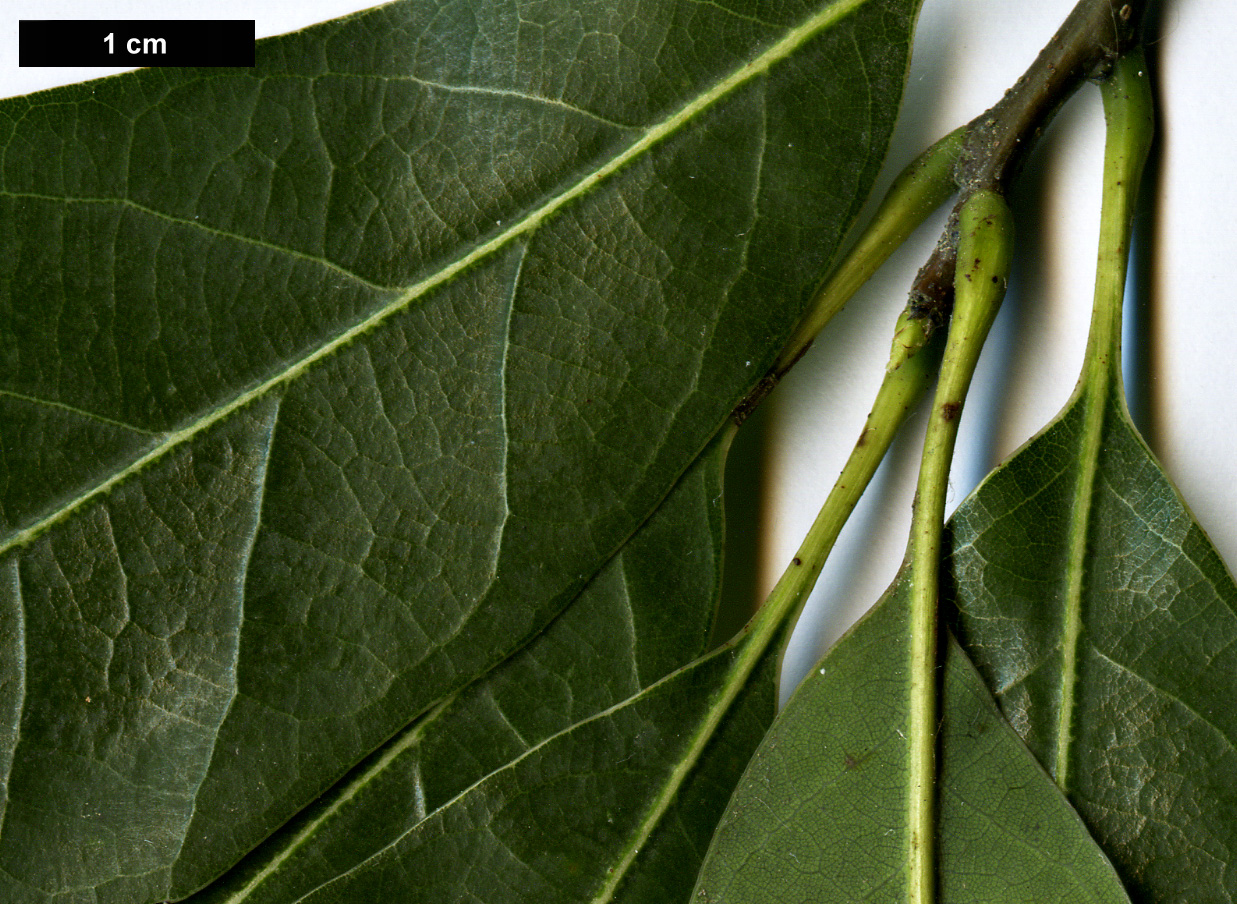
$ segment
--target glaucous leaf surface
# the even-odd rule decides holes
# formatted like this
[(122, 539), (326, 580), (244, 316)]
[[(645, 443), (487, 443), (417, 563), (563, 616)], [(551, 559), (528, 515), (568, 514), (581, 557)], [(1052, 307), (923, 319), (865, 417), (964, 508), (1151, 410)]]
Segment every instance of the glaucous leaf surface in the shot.
[(652, 512), (775, 354), (878, 171), (903, 81), (917, 0), (858, 0), (720, 5), (685, 2), (572, 4), (399, 3), (261, 43), (254, 70), (150, 70), (0, 102), (0, 611), (2, 688), (0, 886), (11, 901), (147, 901), (186, 895), (224, 871), (384, 743), (517, 650), (561, 611)]
[[(908, 606), (909, 581), (901, 574), (883, 600), (817, 664), (778, 716), (735, 791), (705, 861), (692, 902), (736, 904), (791, 902), (901, 902), (906, 900), (910, 622)], [(938, 758), (939, 870), (938, 900), (945, 904), (1005, 902), (1129, 902), (1112, 867), (1058, 789), (1001, 716), (976, 671), (954, 642), (949, 642), (944, 671)]]
[[(544, 741), (619, 704), (705, 652), (720, 579), (722, 531), (721, 486), (724, 444), (717, 440), (681, 479), (665, 502), (574, 601), (535, 640), (482, 679), (454, 694), (370, 757), (353, 774), (209, 888), (189, 899), (195, 904), (277, 904), (294, 901), (354, 867), (417, 828), (427, 818), (497, 772), (507, 769)], [(723, 784), (710, 819), (696, 817), (704, 837), (695, 839), (686, 862), (675, 862), (677, 874), (692, 876), (729, 788)], [(584, 806), (574, 791), (556, 800), (541, 800), (545, 809), (578, 810)], [(749, 753), (772, 718), (771, 702), (761, 717), (751, 719)], [(577, 815), (577, 832), (590, 815), (612, 834), (611, 818), (602, 809), (586, 808)], [(579, 754), (601, 763), (621, 751), (603, 746)], [(535, 837), (544, 827), (523, 823), (518, 827)], [(452, 860), (447, 875), (458, 875), (460, 861)], [(730, 768), (734, 783), (743, 759)], [(635, 783), (624, 794), (640, 794)]]
[[(1084, 400), (1076, 400), (1043, 432), (994, 473), (959, 508), (952, 519), (951, 575), (956, 631), (1014, 727), (1060, 783), (1122, 875), (1134, 899), (1141, 902), (1227, 902), (1237, 898), (1237, 749), (1237, 589), (1227, 568), (1136, 431), (1116, 390), (1103, 400), (1094, 491), (1082, 504), (1088, 509), (1086, 553), (1077, 606), (1080, 630), (1075, 669), (1066, 669), (1062, 654), (1071, 573), (1068, 549), (1072, 512), (1076, 511), (1080, 450), (1087, 440)], [(1067, 686), (1072, 686), (1073, 713), (1061, 714)]]

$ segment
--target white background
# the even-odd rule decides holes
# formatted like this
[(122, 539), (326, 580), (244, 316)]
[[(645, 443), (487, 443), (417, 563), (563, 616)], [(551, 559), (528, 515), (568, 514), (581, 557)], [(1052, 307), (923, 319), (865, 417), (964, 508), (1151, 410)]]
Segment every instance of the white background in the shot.
[[(1232, 289), (1237, 252), (1237, 182), (1229, 169), (1237, 151), (1237, 4), (1229, 0), (1164, 0), (1159, 56), (1161, 157), (1145, 190), (1156, 200), (1141, 237), (1150, 264), (1129, 305), (1140, 321), (1127, 351), (1127, 382), (1142, 401), (1140, 423), (1153, 448), (1227, 561), (1237, 562), (1237, 384), (1232, 377), (1237, 343), (1237, 293)], [(1053, 124), (1014, 193), (1020, 251), (1010, 296), (981, 364), (963, 422), (952, 484), (951, 508), (994, 466), (1039, 430), (1067, 400), (1081, 366), (1093, 281), (1103, 135), (1098, 91), (1086, 85)], [(879, 382), (895, 317), (911, 279), (936, 239), (940, 217), (922, 228), (836, 320), (775, 393), (742, 442), (763, 454), (760, 468), (744, 465), (728, 473), (729, 489), (758, 488), (763, 500), (753, 525), (760, 538), (760, 583), (769, 587), (790, 557), (845, 460)], [(1027, 66), (1073, 5), (1073, 0), (924, 0), (902, 117), (878, 192), (922, 148), (991, 105)], [(794, 682), (820, 653), (882, 593), (903, 555), (923, 420), (921, 416), (887, 462), (838, 545), (792, 643), (784, 682)], [(259, 36), (278, 34), (370, 5), (363, 0), (126, 0), (5, 0), (0, 12), (0, 97), (108, 74), (105, 70), (18, 69), (17, 22), (20, 18), (255, 18)]]

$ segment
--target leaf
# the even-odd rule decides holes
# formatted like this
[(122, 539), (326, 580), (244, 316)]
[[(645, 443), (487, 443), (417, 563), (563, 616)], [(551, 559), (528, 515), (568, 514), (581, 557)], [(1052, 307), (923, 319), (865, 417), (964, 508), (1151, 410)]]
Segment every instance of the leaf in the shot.
[(764, 11), (685, 2), (565, 10), (398, 3), (262, 43), (255, 70), (149, 70), (0, 103), (0, 474), (0, 595), (4, 731), (0, 887), (14, 901), (85, 895), (133, 902), (186, 895), (218, 876), (394, 735), (511, 655), (556, 617), (649, 516), (773, 357), (869, 190), (884, 151), (905, 72), (916, 0), (825, 0)]
[[(232, 871), (191, 900), (196, 904), (295, 901), (399, 840), (458, 797), (509, 769), (540, 744), (613, 708), (704, 653), (720, 581), (721, 522), (720, 481), (726, 443), (715, 441), (618, 556), (605, 566), (570, 607), (526, 648), (404, 730), (308, 811), (281, 830)], [(600, 808), (584, 808), (576, 795), (539, 802), (543, 806), (609, 819)], [(620, 751), (602, 746), (585, 754), (599, 764), (620, 758)], [(755, 721), (754, 745), (773, 715), (772, 691), (764, 719)], [(695, 861), (679, 872), (690, 877), (698, 865), (699, 853), (693, 850)], [(706, 844), (714, 821), (699, 819)], [(640, 790), (629, 782), (621, 791), (627, 797)], [(612, 821), (598, 828), (613, 833)]]
[[(693, 902), (904, 901), (906, 896), (909, 692), (907, 663), (910, 655), (909, 578), (902, 573), (879, 604), (818, 663), (789, 701), (757, 751), (732, 798), (706, 859)], [(1112, 868), (1069, 805), (997, 711), (984, 685), (964, 655), (952, 641), (945, 658), (939, 754), (939, 900), (945, 904), (968, 902), (1128, 901)]]
[[(1116, 387), (1100, 401), (1103, 416), (1088, 430), (1084, 398), (1075, 399), (1049, 427), (988, 478), (953, 516), (951, 565), (957, 632), (1012, 724), (1057, 779), (1118, 868), (1137, 901), (1230, 901), (1237, 897), (1237, 878), (1229, 866), (1237, 860), (1237, 713), (1237, 588), (1222, 561), (1130, 422)], [(1077, 488), (1082, 447), (1098, 448), (1093, 492), (1079, 499)], [(1069, 566), (1070, 528), (1084, 512), (1087, 523), (1081, 573)], [(1064, 670), (1064, 632), (1073, 610), (1080, 630), (1075, 669)], [(1073, 713), (1061, 713), (1067, 687), (1072, 691)], [(1080, 594), (1070, 592), (1071, 577), (1079, 580)]]
[[(346, 902), (474, 900), (560, 903), (686, 901), (698, 864), (728, 795), (772, 717), (776, 701), (776, 649), (765, 653), (750, 681), (736, 681), (744, 646), (731, 645), (696, 661), (631, 698), (542, 742), (443, 804), (371, 856), (301, 899), (307, 904)], [(736, 692), (733, 701), (718, 702), (729, 687)]]

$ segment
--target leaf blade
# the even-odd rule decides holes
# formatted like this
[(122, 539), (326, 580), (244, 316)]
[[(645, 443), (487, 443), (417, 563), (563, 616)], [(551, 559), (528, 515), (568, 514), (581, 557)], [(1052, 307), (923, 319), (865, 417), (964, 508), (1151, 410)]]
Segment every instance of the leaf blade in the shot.
[[(986, 481), (955, 515), (952, 556), (957, 627), (1000, 704), (1040, 761), (1053, 762), (1055, 749), (1064, 743), (1078, 763), (1065, 789), (1136, 894), (1146, 900), (1229, 899), (1236, 893), (1220, 864), (1237, 843), (1232, 833), (1234, 756), (1229, 709), (1221, 703), (1233, 690), (1225, 643), (1237, 627), (1237, 591), (1226, 567), (1129, 421), (1119, 398), (1104, 398), (1097, 486), (1090, 502), (1091, 520), (1083, 595), (1075, 715), (1063, 740), (1057, 711), (1062, 675), (1053, 651), (1060, 633), (1058, 595), (1052, 591), (1067, 574), (1052, 527), (1061, 523), (1063, 505), (1072, 500), (1073, 482), (1061, 459), (1080, 443), (1083, 430), (1078, 402)], [(1009, 515), (1035, 485), (1039, 516), (1023, 525), (1020, 538), (1010, 532)], [(1032, 544), (1040, 554), (1024, 554)]]
[[(626, 901), (623, 883), (635, 869), (638, 883), (635, 900), (641, 900), (640, 886), (657, 890), (674, 889), (671, 899), (683, 899), (690, 887), (690, 872), (668, 871), (676, 862), (648, 865), (648, 847), (632, 848), (631, 838), (650, 840), (663, 825), (663, 794), (677, 791), (679, 748), (692, 742), (715, 690), (726, 682), (734, 651), (724, 651), (706, 656), (621, 705), (551, 739), (449, 803), (384, 850), (310, 894), (306, 902), (377, 900), (394, 890), (412, 900), (441, 900), (441, 895), (463, 892), (482, 898), (517, 901)], [(572, 756), (596, 748), (620, 748), (625, 756), (606, 759), (607, 768), (585, 777), (578, 774)], [(771, 713), (773, 682), (766, 662), (764, 680), (752, 688), (762, 708)], [(543, 800), (562, 800), (562, 784), (581, 805), (565, 811), (541, 805)], [(650, 740), (665, 730), (676, 739), (670, 750)], [(436, 867), (443, 862), (460, 863), (463, 874), (447, 874)], [(707, 809), (720, 810), (721, 799), (713, 795), (700, 801)], [(729, 768), (741, 767), (745, 756), (730, 757)], [(693, 840), (699, 843), (708, 837), (708, 820), (702, 836)], [(760, 734), (746, 733), (749, 745)]]
[[(784, 21), (761, 24), (717, 7), (670, 3), (657, 9), (667, 40), (645, 54), (607, 56), (604, 46), (561, 69), (504, 65), (521, 51), (499, 9), (431, 25), (422, 5), (399, 3), (262, 44), (258, 73), (148, 71), (1, 104), (0, 218), (19, 240), (3, 249), (3, 392), (36, 401), (21, 434), (5, 420), (4, 567), (19, 567), (28, 547), (63, 538), (94, 518), (134, 524), (131, 535), (97, 542), (114, 558), (143, 554), (142, 494), (173, 505), (217, 431), (238, 429), (278, 403), (257, 535), (244, 562), (195, 568), (242, 588), (200, 635), (231, 639), (210, 651), (231, 695), (194, 803), (162, 829), (183, 840), (150, 859), (137, 838), (84, 866), (71, 855), (33, 863), (0, 827), (0, 862), (38, 873), (33, 899), (130, 875), (147, 899), (187, 893), (227, 867), (398, 729), (540, 631), (649, 515), (774, 354), (875, 176), (901, 87), (915, 2), (848, 2), (780, 8)], [(179, 648), (154, 661), (121, 656), (130, 676), (119, 684), (102, 654), (78, 683), (110, 718), (178, 670)], [(52, 436), (64, 450), (86, 445), (108, 420), (123, 434), (104, 457), (44, 467), (22, 437)], [(51, 674), (23, 686), (24, 720), (78, 711), (77, 689)], [(85, 632), (114, 630), (120, 611), (79, 615), (64, 588), (58, 603)], [(627, 123), (654, 133), (681, 110), (691, 125), (633, 151)], [(150, 589), (145, 619), (188, 585)], [(93, 757), (95, 743), (68, 733), (50, 743)], [(866, 111), (869, 121), (841, 130), (829, 109)], [(775, 64), (767, 52), (794, 34), (809, 39)], [(92, 790), (66, 788), (65, 813), (81, 811)], [(106, 809), (124, 813), (133, 803), (124, 789), (103, 795)], [(577, 47), (571, 20), (562, 20), (552, 48)], [(31, 635), (40, 654), (59, 648), (51, 630)], [(590, 41), (612, 32), (608, 20), (590, 23)], [(514, 94), (557, 96), (566, 105), (535, 103)], [(730, 77), (734, 89), (694, 108)], [(850, 65), (862, 78), (821, 79)], [(165, 760), (155, 772), (198, 774)], [(203, 529), (237, 531), (213, 515)], [(38, 753), (17, 750), (34, 775)], [(686, 53), (707, 35), (711, 54)], [(21, 824), (11, 794), (5, 823)]]
[[(902, 574), (879, 604), (819, 662), (791, 699), (760, 746), (729, 805), (698, 880), (695, 897), (708, 902), (903, 900), (907, 889), (908, 699), (906, 668), (910, 646), (907, 578)], [(1082, 823), (998, 713), (976, 672), (954, 643), (945, 656), (939, 767), (938, 892), (942, 902), (1085, 900), (1119, 902), (1128, 900), (1106, 858), (1089, 836)]]
[[(626, 547), (537, 639), (482, 679), (457, 693), (376, 752), (356, 773), (209, 888), (190, 899), (195, 904), (268, 904), (299, 899), (387, 847), (443, 806), (527, 754), (531, 749), (618, 705), (704, 653), (720, 581), (721, 534), (720, 483), (726, 443), (716, 441)], [(678, 550), (685, 542), (693, 550), (686, 565)], [(625, 621), (627, 638), (613, 636)]]

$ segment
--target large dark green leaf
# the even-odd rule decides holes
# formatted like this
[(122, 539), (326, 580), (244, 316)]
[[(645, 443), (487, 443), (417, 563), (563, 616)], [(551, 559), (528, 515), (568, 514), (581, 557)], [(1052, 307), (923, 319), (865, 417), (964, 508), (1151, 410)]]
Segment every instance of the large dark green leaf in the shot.
[(891, 127), (907, 59), (915, 0), (716, 4), (397, 4), (261, 44), (256, 70), (151, 70), (0, 103), (0, 555), (4, 734), (0, 883), (11, 900), (145, 900), (187, 894), (227, 868), (388, 739), (510, 655), (556, 616), (645, 520), (772, 358), (871, 185)]
[[(1052, 425), (988, 478), (956, 512), (952, 524), (952, 569), (957, 631), (1010, 721), (1063, 787), (1119, 869), (1139, 902), (1233, 901), (1237, 893), (1237, 731), (1237, 588), (1220, 558), (1129, 421), (1118, 389), (1100, 400), (1103, 416), (1088, 428), (1085, 396), (1075, 400)], [(1097, 448), (1093, 492), (1079, 499), (1078, 482), (1086, 448)], [(1071, 566), (1070, 542), (1077, 523), (1086, 531), (1081, 573)], [(1068, 668), (1063, 652), (1071, 616), (1080, 628), (1074, 668)], [(1061, 712), (1068, 688), (1072, 711)]]
[[(762, 743), (733, 796), (705, 862), (693, 901), (735, 903), (905, 901), (907, 892), (907, 802), (909, 795), (909, 580), (900, 576), (884, 599), (821, 660), (793, 696)], [(1067, 802), (999, 713), (974, 668), (953, 642), (946, 655), (939, 748), (939, 900), (944, 904), (1007, 902), (1128, 902), (1113, 869)]]
[(310, 904), (462, 900), (566, 904), (589, 902), (687, 902), (701, 857), (732, 788), (772, 718), (776, 700), (777, 649), (768, 649), (749, 673), (743, 663), (747, 645), (740, 642), (698, 660), (631, 698), (533, 746), (405, 829), (367, 860), (336, 870), (338, 877), (300, 899)]
[[(717, 442), (679, 482), (669, 498), (561, 616), (523, 650), (404, 730), (338, 786), (193, 901), (197, 904), (277, 904), (296, 900), (404, 837), (463, 793), (475, 796), (496, 785), (493, 774), (511, 769), (534, 748), (638, 694), (704, 652), (720, 579), (722, 444)], [(593, 818), (592, 835), (614, 833), (613, 817), (602, 807), (583, 807), (576, 788), (564, 794), (541, 793), (539, 804), (544, 811), (573, 812), (578, 836)], [(694, 830), (686, 861), (673, 860), (671, 875), (693, 876), (726, 794), (724, 783), (711, 808), (688, 810)], [(623, 757), (612, 735), (582, 737), (578, 730), (567, 743), (577, 744), (576, 758), (587, 757), (599, 764)], [(649, 792), (636, 774), (618, 775), (612, 793), (627, 801)], [(773, 716), (771, 683), (763, 714), (751, 718), (749, 751)], [(545, 825), (525, 822), (515, 827), (534, 839), (545, 836)], [(605, 880), (607, 863), (592, 862), (592, 881)], [(430, 868), (430, 874), (457, 875), (461, 858), (452, 858), (453, 869)], [(744, 758), (728, 767), (732, 783)], [(673, 762), (675, 750), (661, 751)]]

